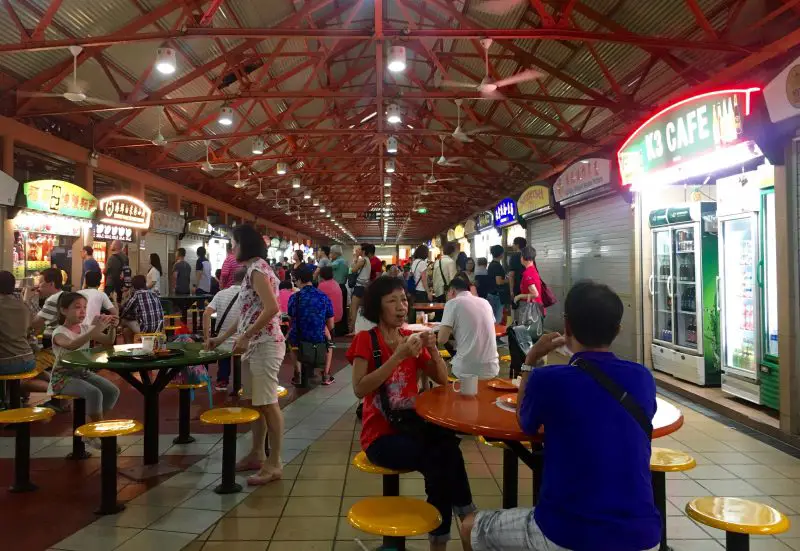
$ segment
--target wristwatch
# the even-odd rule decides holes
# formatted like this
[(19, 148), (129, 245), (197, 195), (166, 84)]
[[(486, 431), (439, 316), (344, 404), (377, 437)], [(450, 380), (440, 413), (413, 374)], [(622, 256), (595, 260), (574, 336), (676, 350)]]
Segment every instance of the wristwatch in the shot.
[(523, 373), (529, 373), (533, 370), (535, 366), (530, 365), (526, 364), (522, 364), (520, 368), (520, 372)]

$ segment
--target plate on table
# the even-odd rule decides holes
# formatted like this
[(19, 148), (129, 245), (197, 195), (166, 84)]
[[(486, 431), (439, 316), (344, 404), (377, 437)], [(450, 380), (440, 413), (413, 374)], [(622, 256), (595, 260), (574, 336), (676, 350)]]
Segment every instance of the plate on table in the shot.
[(144, 352), (142, 348), (135, 349), (116, 351), (108, 355), (108, 361), (134, 362), (139, 361), (152, 361), (168, 359), (184, 355), (184, 350), (165, 350), (157, 352)]
[(496, 378), (488, 382), (488, 386), (496, 390), (510, 392), (517, 392), (518, 390), (513, 381), (509, 379), (501, 378)]
[(497, 398), (495, 403), (497, 407), (506, 411), (511, 412), (516, 412), (517, 398), (517, 394), (507, 394)]

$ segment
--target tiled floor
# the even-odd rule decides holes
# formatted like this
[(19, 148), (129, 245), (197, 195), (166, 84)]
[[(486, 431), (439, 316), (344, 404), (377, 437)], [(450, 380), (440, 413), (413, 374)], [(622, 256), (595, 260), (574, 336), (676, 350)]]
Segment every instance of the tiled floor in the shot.
[[(53, 549), (81, 551), (179, 551), (324, 551), (361, 549), (354, 539), (359, 538), (370, 548), (376, 547), (378, 541), (351, 528), (344, 516), (351, 505), (362, 497), (381, 493), (381, 478), (355, 470), (349, 465), (353, 454), (360, 449), (358, 441), (359, 426), (354, 411), (356, 402), (349, 385), (350, 372), (348, 367), (340, 372), (334, 385), (315, 389), (285, 408), (287, 422), (284, 458), (287, 463), (282, 481), (235, 495), (219, 496), (212, 491), (220, 476), (221, 452), (213, 442), (209, 455), (179, 474), (133, 499), (122, 514), (100, 519), (55, 545)], [(685, 516), (682, 509), (690, 498), (709, 494), (748, 497), (771, 504), (789, 515), (794, 527), (781, 537), (752, 538), (753, 551), (800, 550), (800, 460), (681, 404), (686, 423), (678, 432), (656, 441), (656, 445), (689, 451), (699, 463), (693, 471), (668, 475), (668, 535), (674, 551), (723, 550), (724, 533), (695, 523)], [(477, 505), (482, 508), (498, 508), (501, 501), (501, 452), (467, 438), (461, 443)], [(401, 478), (402, 495), (424, 496), (423, 479), (414, 472)], [(523, 506), (530, 503), (530, 471), (520, 466), (520, 501)], [(428, 549), (424, 537), (409, 542), (412, 549)], [(242, 435), (239, 444), (240, 455), (247, 449), (248, 435)], [(460, 542), (452, 541), (451, 549), (460, 549)]]

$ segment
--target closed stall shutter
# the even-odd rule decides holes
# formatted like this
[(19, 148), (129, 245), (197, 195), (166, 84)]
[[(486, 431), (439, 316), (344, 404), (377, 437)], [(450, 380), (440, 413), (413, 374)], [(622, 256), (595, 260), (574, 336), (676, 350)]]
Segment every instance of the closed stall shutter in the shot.
[(622, 196), (617, 194), (569, 208), (567, 213), (570, 247), (570, 285), (586, 278), (606, 284), (618, 294), (624, 306), (621, 332), (610, 349), (621, 357), (633, 361), (637, 360), (635, 303), (634, 276), (634, 221), (632, 209)]
[(558, 302), (547, 309), (544, 325), (546, 329), (554, 331), (563, 331), (563, 303), (567, 290), (566, 276), (564, 267), (565, 259), (563, 233), (563, 221), (553, 214), (528, 222), (528, 241), (537, 251), (536, 263), (543, 280), (557, 297)]

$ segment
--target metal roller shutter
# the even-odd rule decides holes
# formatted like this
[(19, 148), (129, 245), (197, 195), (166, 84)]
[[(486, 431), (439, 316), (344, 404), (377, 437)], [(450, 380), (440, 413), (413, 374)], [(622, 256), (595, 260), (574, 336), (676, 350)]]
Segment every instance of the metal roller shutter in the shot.
[(637, 356), (634, 276), (634, 220), (632, 208), (621, 195), (614, 195), (569, 208), (567, 214), (570, 256), (570, 285), (582, 279), (589, 279), (609, 285), (620, 297), (624, 306), (622, 330), (610, 349), (623, 358), (635, 361)]
[(554, 331), (563, 331), (563, 301), (568, 289), (564, 265), (565, 261), (563, 226), (564, 222), (554, 214), (528, 222), (528, 242), (537, 250), (537, 257), (536, 262), (542, 278), (559, 300), (556, 304), (548, 308), (544, 324), (546, 329)]

